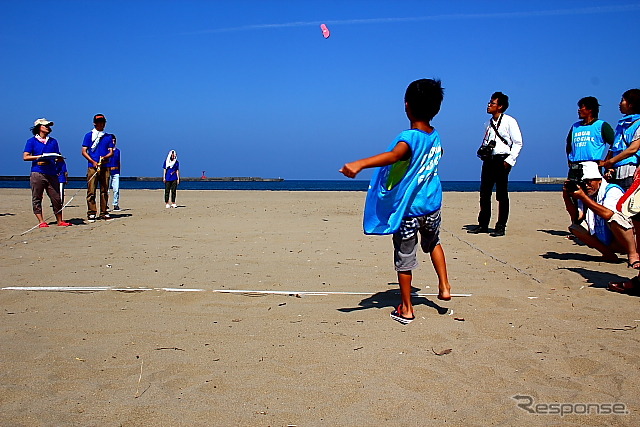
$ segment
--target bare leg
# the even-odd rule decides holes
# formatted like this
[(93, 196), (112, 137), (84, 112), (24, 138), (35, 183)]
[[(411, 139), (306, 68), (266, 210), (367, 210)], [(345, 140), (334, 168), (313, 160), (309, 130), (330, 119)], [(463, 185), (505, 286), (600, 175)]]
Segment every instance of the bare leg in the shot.
[(589, 233), (582, 225), (572, 224), (569, 228), (570, 232), (588, 246), (600, 252), (603, 256), (606, 261), (613, 262), (618, 261), (618, 257), (609, 247), (605, 245), (599, 240), (594, 236)]
[[(636, 244), (633, 229), (625, 229), (616, 222), (609, 223), (609, 227), (614, 236), (616, 245), (614, 249), (619, 249), (620, 252), (628, 254), (628, 264), (631, 266), (640, 259), (636, 248)], [(638, 267), (636, 263), (636, 268)]]
[(413, 306), (411, 300), (412, 271), (398, 271), (397, 274), (400, 287), (401, 300), (402, 302), (398, 309), (398, 313), (402, 316), (408, 318), (412, 318), (414, 314)]
[(439, 244), (430, 252), (430, 257), (435, 270), (439, 281), (438, 285), (439, 289), (438, 299), (445, 300), (451, 300), (450, 289), (450, 285), (448, 279), (445, 254), (441, 244)]

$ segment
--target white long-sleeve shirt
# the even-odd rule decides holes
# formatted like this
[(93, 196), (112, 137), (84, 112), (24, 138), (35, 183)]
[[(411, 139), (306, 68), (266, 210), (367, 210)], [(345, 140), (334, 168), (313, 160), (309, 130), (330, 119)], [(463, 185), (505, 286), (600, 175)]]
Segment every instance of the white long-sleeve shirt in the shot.
[[(517, 158), (523, 146), (523, 141), (520, 129), (516, 120), (512, 117), (502, 113), (502, 118), (497, 120), (491, 118), (485, 125), (485, 134), (482, 145), (486, 145), (490, 140), (495, 140), (496, 144), (493, 150), (493, 155), (509, 154), (505, 161), (512, 166), (514, 166)], [(497, 128), (500, 135), (510, 144), (505, 144), (496, 134), (491, 124), (491, 120)], [(498, 128), (498, 121), (501, 122)]]

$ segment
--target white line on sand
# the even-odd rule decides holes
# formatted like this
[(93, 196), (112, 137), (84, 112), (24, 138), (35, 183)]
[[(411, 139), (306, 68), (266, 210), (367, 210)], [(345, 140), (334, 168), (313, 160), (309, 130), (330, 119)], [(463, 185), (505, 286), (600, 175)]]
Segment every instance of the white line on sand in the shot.
[[(23, 291), (38, 291), (61, 292), (87, 292), (108, 291), (131, 292), (154, 291), (179, 292), (203, 292), (226, 293), (239, 293), (244, 294), (248, 293), (259, 294), (284, 295), (326, 296), (331, 295), (373, 295), (368, 292), (344, 292), (334, 291), (330, 292), (314, 291), (294, 291), (248, 290), (215, 289), (211, 290), (187, 288), (161, 288), (139, 287), (117, 287), (105, 286), (87, 287), (65, 286), (38, 286), (34, 287), (6, 287), (0, 288), (0, 290)], [(436, 296), (439, 294), (431, 293), (412, 293), (413, 296)], [(452, 297), (469, 297), (473, 294), (451, 294)]]

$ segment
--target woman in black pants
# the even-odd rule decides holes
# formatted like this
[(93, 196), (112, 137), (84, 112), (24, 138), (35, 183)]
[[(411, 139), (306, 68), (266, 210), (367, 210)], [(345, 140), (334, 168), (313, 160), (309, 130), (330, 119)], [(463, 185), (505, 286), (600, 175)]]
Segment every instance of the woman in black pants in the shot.
[[(171, 207), (176, 208), (176, 192), (180, 179), (179, 168), (179, 164), (175, 150), (171, 150), (168, 154), (163, 166), (164, 171), (163, 180), (165, 184), (165, 199), (166, 209)], [(171, 193), (171, 206), (169, 203), (169, 196)]]

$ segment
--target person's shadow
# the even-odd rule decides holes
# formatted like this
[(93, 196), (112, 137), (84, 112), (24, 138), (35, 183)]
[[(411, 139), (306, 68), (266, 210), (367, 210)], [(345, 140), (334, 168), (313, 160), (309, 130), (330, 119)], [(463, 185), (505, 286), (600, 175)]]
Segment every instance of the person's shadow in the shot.
[[(376, 293), (361, 300), (357, 307), (338, 308), (337, 310), (346, 313), (368, 309), (373, 309), (396, 308), (400, 297), (398, 289), (389, 289), (389, 290)], [(427, 298), (422, 296), (418, 296), (412, 295), (412, 303), (415, 305), (423, 304), (434, 309), (441, 315), (447, 314), (449, 309), (441, 306)], [(418, 292), (420, 289), (412, 287), (412, 293)], [(399, 286), (397, 283), (387, 283), (391, 285)]]
[(554, 236), (560, 236), (567, 237), (571, 235), (571, 233), (565, 230), (559, 230), (543, 229), (539, 229), (536, 231), (545, 233)]
[[(630, 278), (620, 276), (616, 274), (609, 273), (603, 272), (599, 272), (577, 267), (569, 267), (564, 269), (574, 272), (579, 274), (586, 279), (589, 284), (588, 286), (593, 288), (608, 289), (608, 282), (619, 282), (624, 281)], [(640, 295), (630, 294), (626, 294), (638, 297)], [(632, 271), (637, 273), (637, 269)]]
[[(603, 257), (600, 255), (579, 253), (561, 253), (549, 251), (539, 256), (545, 259), (552, 259), (566, 261), (574, 261), (597, 262), (604, 262)], [(626, 262), (622, 257), (617, 261), (611, 261), (612, 264), (617, 264)]]
[[(75, 218), (67, 219), (65, 220), (75, 226), (86, 225), (91, 224), (84, 218), (80, 218), (79, 217)], [(111, 219), (113, 220), (121, 218), (133, 217), (133, 214), (127, 213), (120, 213), (114, 214), (110, 213)], [(98, 219), (94, 222), (97, 223), (105, 222), (103, 219)]]

